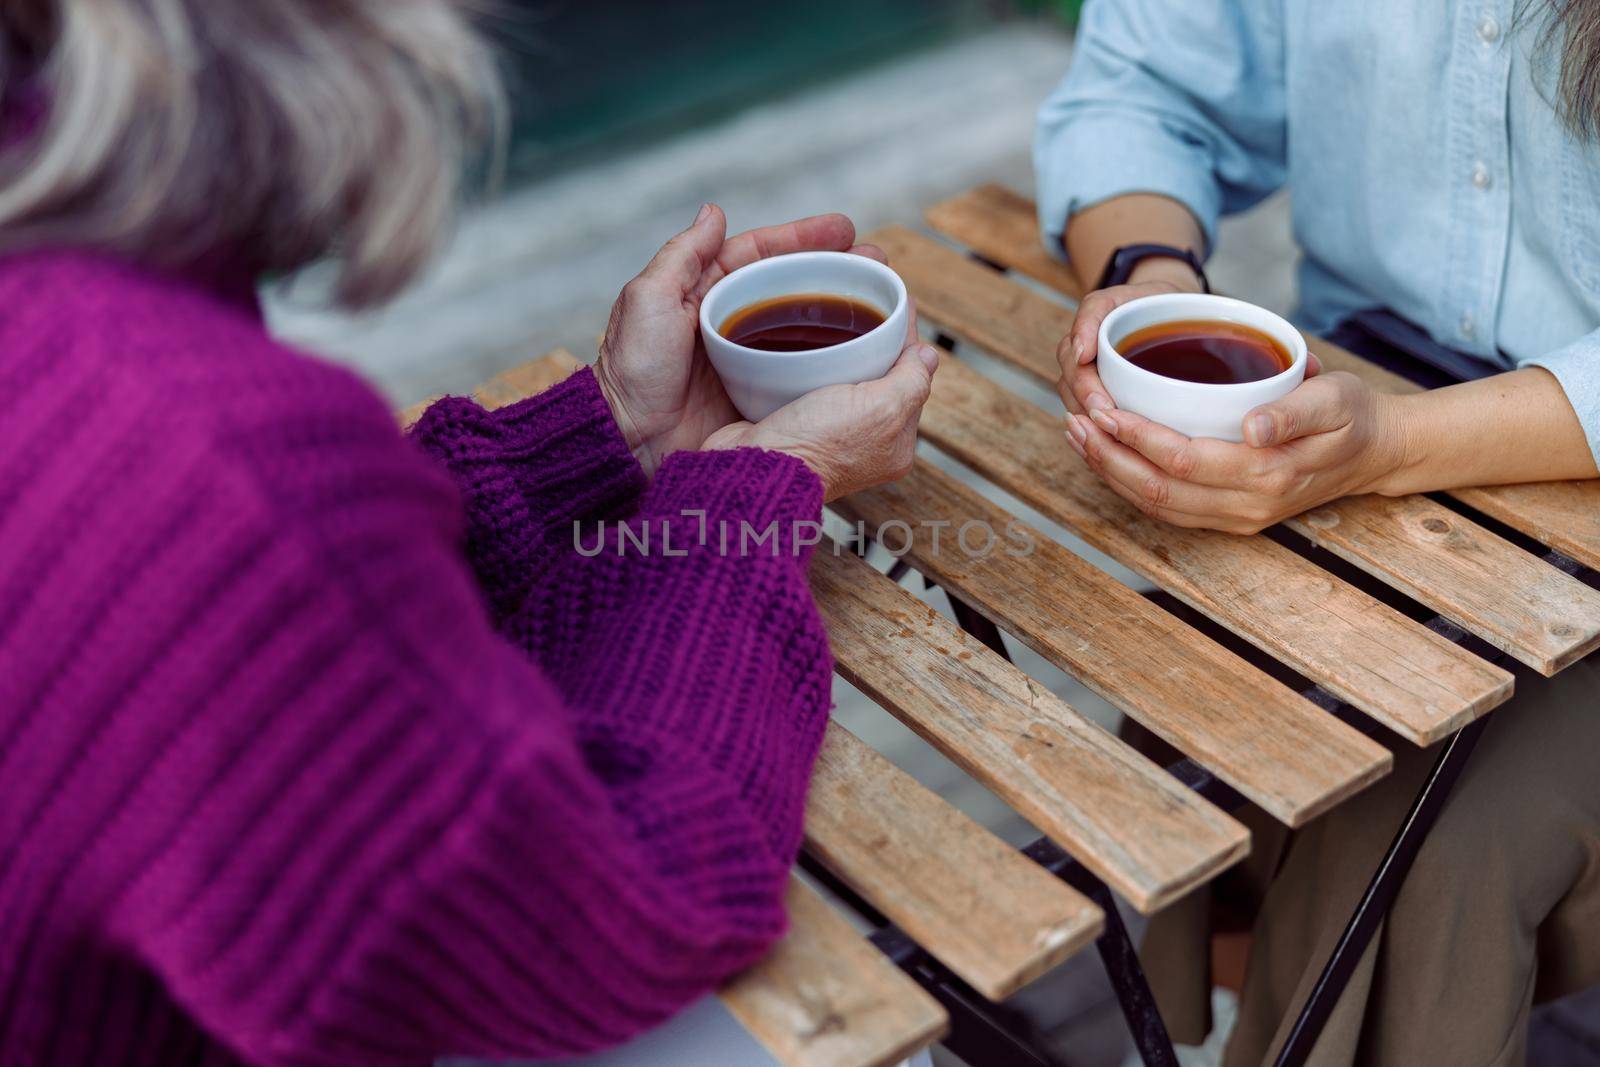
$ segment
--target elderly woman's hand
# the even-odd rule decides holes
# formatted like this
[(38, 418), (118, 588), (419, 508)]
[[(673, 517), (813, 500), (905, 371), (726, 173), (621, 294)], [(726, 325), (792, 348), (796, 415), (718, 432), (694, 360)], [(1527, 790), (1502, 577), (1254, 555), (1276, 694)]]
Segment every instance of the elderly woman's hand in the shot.
[(714, 433), (704, 444), (705, 449), (752, 447), (788, 452), (800, 458), (821, 478), (827, 501), (905, 476), (914, 461), (917, 424), (939, 361), (938, 349), (912, 338), (889, 373), (879, 379), (859, 384), (829, 386), (803, 396), (756, 423), (738, 422)]
[(704, 205), (692, 226), (670, 240), (638, 276), (627, 284), (614, 305), (595, 369), (597, 379), (629, 446), (648, 473), (652, 474), (668, 453), (699, 448), (713, 432), (740, 419), (707, 357), (697, 329), (700, 301), (716, 282), (737, 268), (762, 258), (805, 250), (847, 250), (882, 260), (882, 252), (871, 246), (854, 246), (855, 226), (842, 214), (823, 215), (747, 232), (725, 240), (726, 218), (717, 206)]
[(1392, 398), (1376, 393), (1351, 374), (1330, 372), (1309, 379), (1283, 399), (1254, 409), (1244, 419), (1242, 444), (1186, 436), (1125, 410), (1097, 407), (1087, 416), (1068, 413), (1068, 442), (1115, 491), (1149, 515), (1176, 525), (1250, 534), (1330, 500), (1352, 494), (1375, 491), (1403, 464), (1404, 428)]

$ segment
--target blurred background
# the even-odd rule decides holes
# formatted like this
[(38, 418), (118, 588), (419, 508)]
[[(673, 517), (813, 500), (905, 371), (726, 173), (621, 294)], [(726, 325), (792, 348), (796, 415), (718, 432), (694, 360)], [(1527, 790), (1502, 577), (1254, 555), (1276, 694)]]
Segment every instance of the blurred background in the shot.
[[(686, 226), (705, 200), (722, 204), (736, 230), (829, 210), (849, 213), (864, 231), (891, 221), (915, 225), (926, 205), (989, 179), (1031, 191), (1029, 155), (1034, 110), (1067, 68), (1078, 0), (814, 0), (804, 3), (733, 0), (606, 0), (505, 0), (492, 24), (515, 104), (506, 173), (499, 195), (469, 211), (447, 256), (409, 297), (372, 316), (350, 317), (326, 312), (321, 278), (312, 270), (269, 296), (272, 323), (282, 335), (356, 364), (398, 403), (467, 388), (531, 353), (562, 345), (589, 360), (614, 295), (669, 235)], [(1255, 294), (1268, 303), (1287, 303), (1287, 246), (1263, 272), (1283, 290)]]
[[(451, 246), (417, 289), (379, 313), (351, 317), (326, 309), (325, 274), (314, 268), (266, 293), (269, 319), (279, 335), (358, 368), (399, 406), (448, 392), (463, 393), (500, 371), (559, 346), (590, 362), (615, 294), (669, 236), (688, 225), (703, 202), (719, 202), (735, 231), (830, 210), (849, 213), (863, 233), (892, 222), (918, 227), (928, 205), (990, 180), (1033, 195), (1030, 155), (1034, 111), (1070, 65), (1079, 0), (812, 0), (802, 3), (749, 0), (502, 0), (493, 25), (513, 100), (512, 129), (501, 188), (469, 207)], [(1013, 999), (1068, 1065), (1120, 1065), (1129, 1053), (1123, 1024), (1094, 952), (1082, 954)], [(836, 681), (836, 716), (913, 775), (1015, 845), (1038, 835), (1019, 817), (850, 686)], [(1210, 272), (1216, 286), (1286, 313), (1292, 308), (1294, 253), (1285, 198), (1276, 196), (1246, 215), (1224, 221)], [(1535, 1064), (1600, 1064), (1600, 1009), (1544, 1015), (1534, 1037)], [(1018, 665), (1110, 728), (1118, 714), (1100, 699), (1025, 648), (1011, 646)], [(1000, 503), (1137, 588), (1145, 584), (1010, 497), (979, 484)], [(1054, 408), (1055, 398), (980, 353), (961, 353), (1014, 390)], [(1216, 1048), (1182, 1051), (1187, 1065), (1217, 1063)], [(965, 478), (965, 472), (931, 451), (925, 458)], [(1224, 996), (1215, 1007), (1224, 1030), (1232, 1008)], [(942, 593), (921, 592), (931, 605), (947, 612)]]

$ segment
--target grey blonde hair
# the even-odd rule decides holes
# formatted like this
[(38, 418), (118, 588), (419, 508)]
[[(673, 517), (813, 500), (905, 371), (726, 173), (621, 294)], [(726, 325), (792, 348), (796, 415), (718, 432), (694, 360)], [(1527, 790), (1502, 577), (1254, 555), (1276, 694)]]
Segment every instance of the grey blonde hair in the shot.
[(503, 111), (494, 62), (462, 0), (4, 0), (0, 5), (0, 79), (11, 115), (0, 133), (0, 250), (62, 244), (108, 248), (140, 260), (178, 266), (240, 256), (251, 270), (285, 272), (330, 254), (340, 261), (336, 298), (352, 307), (388, 299), (415, 276), (439, 243), (452, 214), (464, 166), (475, 147), (496, 141)]

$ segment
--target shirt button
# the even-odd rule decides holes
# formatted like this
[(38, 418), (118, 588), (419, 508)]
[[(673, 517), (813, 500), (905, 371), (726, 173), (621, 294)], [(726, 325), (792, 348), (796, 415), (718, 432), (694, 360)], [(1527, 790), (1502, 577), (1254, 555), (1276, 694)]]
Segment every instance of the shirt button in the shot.
[(1477, 34), (1485, 44), (1493, 44), (1500, 37), (1500, 26), (1497, 20), (1491, 16), (1486, 15), (1477, 23)]
[(1486, 191), (1492, 184), (1492, 176), (1487, 166), (1482, 162), (1476, 162), (1472, 168), (1470, 178), (1472, 185), (1478, 189)]
[(1464, 313), (1461, 318), (1459, 325), (1460, 333), (1465, 337), (1470, 338), (1475, 335), (1476, 328), (1474, 320), (1470, 313)]

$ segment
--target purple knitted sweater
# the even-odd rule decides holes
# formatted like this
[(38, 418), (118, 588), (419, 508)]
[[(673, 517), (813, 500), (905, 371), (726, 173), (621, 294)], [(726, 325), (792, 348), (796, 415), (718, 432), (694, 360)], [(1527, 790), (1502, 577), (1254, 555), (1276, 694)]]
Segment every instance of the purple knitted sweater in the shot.
[[(87, 254), (51, 253), (0, 259), (0, 1066), (430, 1064), (436, 1055), (560, 1056), (619, 1042), (652, 1026), (757, 958), (782, 930), (781, 892), (798, 846), (805, 782), (826, 721), (830, 659), (799, 554), (700, 547), (680, 511), (762, 527), (819, 518), (821, 485), (798, 460), (760, 451), (674, 454), (647, 486), (588, 370), (544, 394), (493, 414), (459, 398), (435, 403), (406, 441), (377, 397), (354, 376), (270, 341), (250, 301)], [(572, 520), (623, 517), (635, 532), (674, 519), (672, 556), (641, 553), (611, 525), (607, 550), (592, 557), (574, 550)]]

